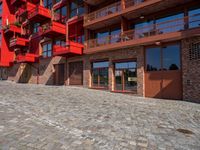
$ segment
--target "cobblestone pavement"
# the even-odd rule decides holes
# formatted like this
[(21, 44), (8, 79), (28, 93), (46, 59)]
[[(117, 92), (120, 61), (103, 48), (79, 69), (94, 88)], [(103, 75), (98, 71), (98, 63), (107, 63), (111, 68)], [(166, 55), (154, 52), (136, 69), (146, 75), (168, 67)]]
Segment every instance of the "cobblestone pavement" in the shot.
[(200, 150), (200, 105), (193, 103), (179, 101), (175, 101), (148, 99), (127, 95), (87, 89), (79, 87), (63, 87), (36, 85), (25, 85), (8, 82), (0, 82), (0, 150), (62, 150), (66, 149), (73, 150), (107, 150), (146, 149), (155, 150), (153, 149), (168, 150), (179, 149), (188, 150), (193, 149)]

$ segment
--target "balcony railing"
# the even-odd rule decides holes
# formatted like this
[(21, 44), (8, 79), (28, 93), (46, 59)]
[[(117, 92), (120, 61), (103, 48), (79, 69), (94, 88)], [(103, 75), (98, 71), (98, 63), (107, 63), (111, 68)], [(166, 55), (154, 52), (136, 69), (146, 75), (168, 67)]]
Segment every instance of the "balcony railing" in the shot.
[(63, 46), (59, 45), (54, 45), (53, 48), (53, 55), (56, 56), (71, 55), (81, 55), (83, 50), (83, 46), (84, 48), (83, 44), (77, 43), (78, 42), (68, 41), (70, 42), (66, 45), (61, 45)]
[(28, 46), (28, 44), (29, 40), (24, 38), (17, 37), (15, 38), (11, 38), (9, 42), (9, 46), (11, 47), (16, 46)]
[(84, 18), (84, 23), (86, 23), (102, 18), (108, 16), (112, 14), (115, 14), (120, 12), (124, 9), (134, 6), (138, 5), (147, 1), (150, 1), (148, 0), (125, 0), (125, 2), (126, 3), (122, 4), (121, 1), (115, 3), (107, 6), (94, 12), (87, 14)]
[(47, 34), (56, 36), (57, 35), (61, 35), (59, 34), (65, 35), (66, 33), (66, 26), (63, 24), (53, 21), (50, 22), (45, 24), (40, 27), (39, 30), (40, 34), (39, 32), (40, 35)]
[(51, 17), (51, 11), (48, 9), (40, 5), (37, 5), (36, 7), (29, 11), (28, 12), (28, 19), (34, 19), (34, 17), (36, 21), (40, 21), (41, 18), (45, 19), (48, 18), (50, 19)]
[(125, 32), (114, 35), (111, 35), (100, 38), (88, 40), (85, 44), (86, 48), (93, 48), (108, 45), (123, 42), (127, 42), (127, 41), (139, 39), (153, 36), (158, 35), (166, 34), (168, 33), (177, 32), (193, 28), (198, 27), (200, 27), (200, 13), (195, 15), (172, 20), (168, 21), (160, 22), (162, 23), (157, 23), (145, 26), (146, 27), (140, 27), (133, 30), (125, 31)]
[(86, 23), (87, 23), (94, 20), (110, 15), (121, 11), (122, 10), (121, 3), (122, 2), (117, 2), (101, 9), (91, 13), (85, 16), (84, 21)]
[(3, 28), (2, 28), (4, 31), (4, 33), (15, 33), (13, 32), (17, 33), (21, 33), (21, 29), (20, 26), (14, 23), (11, 23), (11, 24), (3, 26)]
[(19, 63), (23, 63), (28, 62), (33, 63), (37, 61), (38, 59), (38, 55), (29, 53), (24, 53), (26, 54), (18, 54), (16, 57), (16, 61)]

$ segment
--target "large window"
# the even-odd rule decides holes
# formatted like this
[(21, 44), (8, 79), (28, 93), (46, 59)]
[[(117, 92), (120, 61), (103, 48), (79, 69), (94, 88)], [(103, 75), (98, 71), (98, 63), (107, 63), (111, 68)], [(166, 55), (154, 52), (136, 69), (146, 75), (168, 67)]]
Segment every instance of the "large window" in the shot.
[(103, 88), (107, 88), (108, 86), (108, 72), (109, 62), (107, 61), (103, 61), (105, 62), (93, 62), (92, 65), (92, 86), (94, 87)]
[(39, 32), (40, 23), (37, 23), (33, 24), (33, 32), (34, 34)]
[(56, 10), (55, 13), (55, 21), (61, 22), (62, 23), (66, 23), (67, 15), (67, 8), (68, 7), (64, 6), (61, 8)]
[(200, 8), (196, 9), (193, 9), (189, 11), (189, 28), (200, 27)]
[(171, 15), (160, 18), (149, 20), (148, 21), (135, 24), (132, 24), (130, 28), (133, 29), (135, 29), (135, 38), (141, 38), (150, 36), (154, 35), (167, 33), (172, 32), (181, 31), (179, 30), (184, 30), (184, 13), (180, 13), (172, 15)]
[(135, 38), (141, 38), (148, 35), (152, 32), (154, 32), (154, 30), (153, 21), (146, 21), (148, 22), (139, 23), (134, 26), (133, 24), (131, 27), (131, 29), (135, 28)]
[(159, 34), (167, 33), (172, 32), (181, 31), (179, 30), (184, 30), (184, 13), (178, 13), (180, 14), (171, 15), (166, 17), (160, 18), (156, 20), (156, 32)]
[(50, 42), (48, 43), (44, 43), (42, 46), (42, 51), (43, 49), (42, 54), (44, 58), (49, 57), (53, 56), (52, 55), (52, 43)]
[(43, 4), (45, 8), (52, 9), (52, 4), (53, 6), (52, 0), (43, 0)]
[(84, 31), (82, 23), (84, 22), (80, 21), (76, 23), (68, 26), (68, 28), (69, 34), (68, 32), (69, 36), (69, 40), (72, 41), (79, 43), (84, 43)]
[(83, 14), (84, 14), (84, 5), (83, 0), (73, 0), (70, 4), (70, 18), (74, 17), (75, 16), (79, 16)]
[(137, 65), (135, 61), (132, 61), (128, 62), (121, 62), (115, 63), (115, 90), (118, 91), (123, 91), (121, 92), (125, 91), (130, 92), (137, 90)]
[(97, 40), (97, 45), (104, 45), (110, 43), (115, 43), (120, 42), (120, 37), (121, 29), (120, 27), (117, 27), (113, 28), (102, 31), (95, 33), (95, 36)]
[(148, 48), (146, 51), (146, 67), (147, 71), (157, 71), (161, 70), (161, 52), (159, 47), (155, 47), (153, 48)]
[(147, 48), (146, 51), (146, 70), (149, 71), (153, 71), (170, 70), (179, 70), (181, 65), (180, 62), (180, 45), (178, 44), (171, 44), (173, 45), (169, 45), (161, 47)]
[(62, 39), (56, 39), (55, 41), (55, 45), (64, 46), (62, 47), (66, 46), (66, 39), (64, 38)]

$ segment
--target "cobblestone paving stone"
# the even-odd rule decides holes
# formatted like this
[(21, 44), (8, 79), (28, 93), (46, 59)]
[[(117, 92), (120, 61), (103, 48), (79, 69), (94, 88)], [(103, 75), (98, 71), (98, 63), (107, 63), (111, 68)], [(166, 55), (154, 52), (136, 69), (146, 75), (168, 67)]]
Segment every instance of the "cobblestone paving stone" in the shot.
[(200, 150), (200, 104), (178, 101), (147, 99), (130, 95), (119, 94), (102, 91), (92, 90), (79, 87), (63, 87), (36, 85), (29, 85), (17, 84), (9, 82), (0, 82), (0, 150), (87, 150), (126, 150), (130, 149), (143, 150), (147, 149), (154, 150), (171, 150), (175, 149), (180, 150)]

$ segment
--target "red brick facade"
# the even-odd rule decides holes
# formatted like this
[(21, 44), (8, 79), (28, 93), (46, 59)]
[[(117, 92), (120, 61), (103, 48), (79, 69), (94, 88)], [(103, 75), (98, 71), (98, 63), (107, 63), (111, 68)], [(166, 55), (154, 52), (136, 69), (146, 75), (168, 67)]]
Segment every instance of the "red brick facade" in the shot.
[[(182, 61), (183, 79), (183, 98), (184, 100), (200, 102), (200, 59), (198, 59), (190, 60), (190, 56), (189, 52), (190, 46), (192, 43), (200, 43), (200, 37), (194, 37), (196, 38), (186, 39), (182, 40)], [(198, 55), (197, 53), (196, 55)]]

